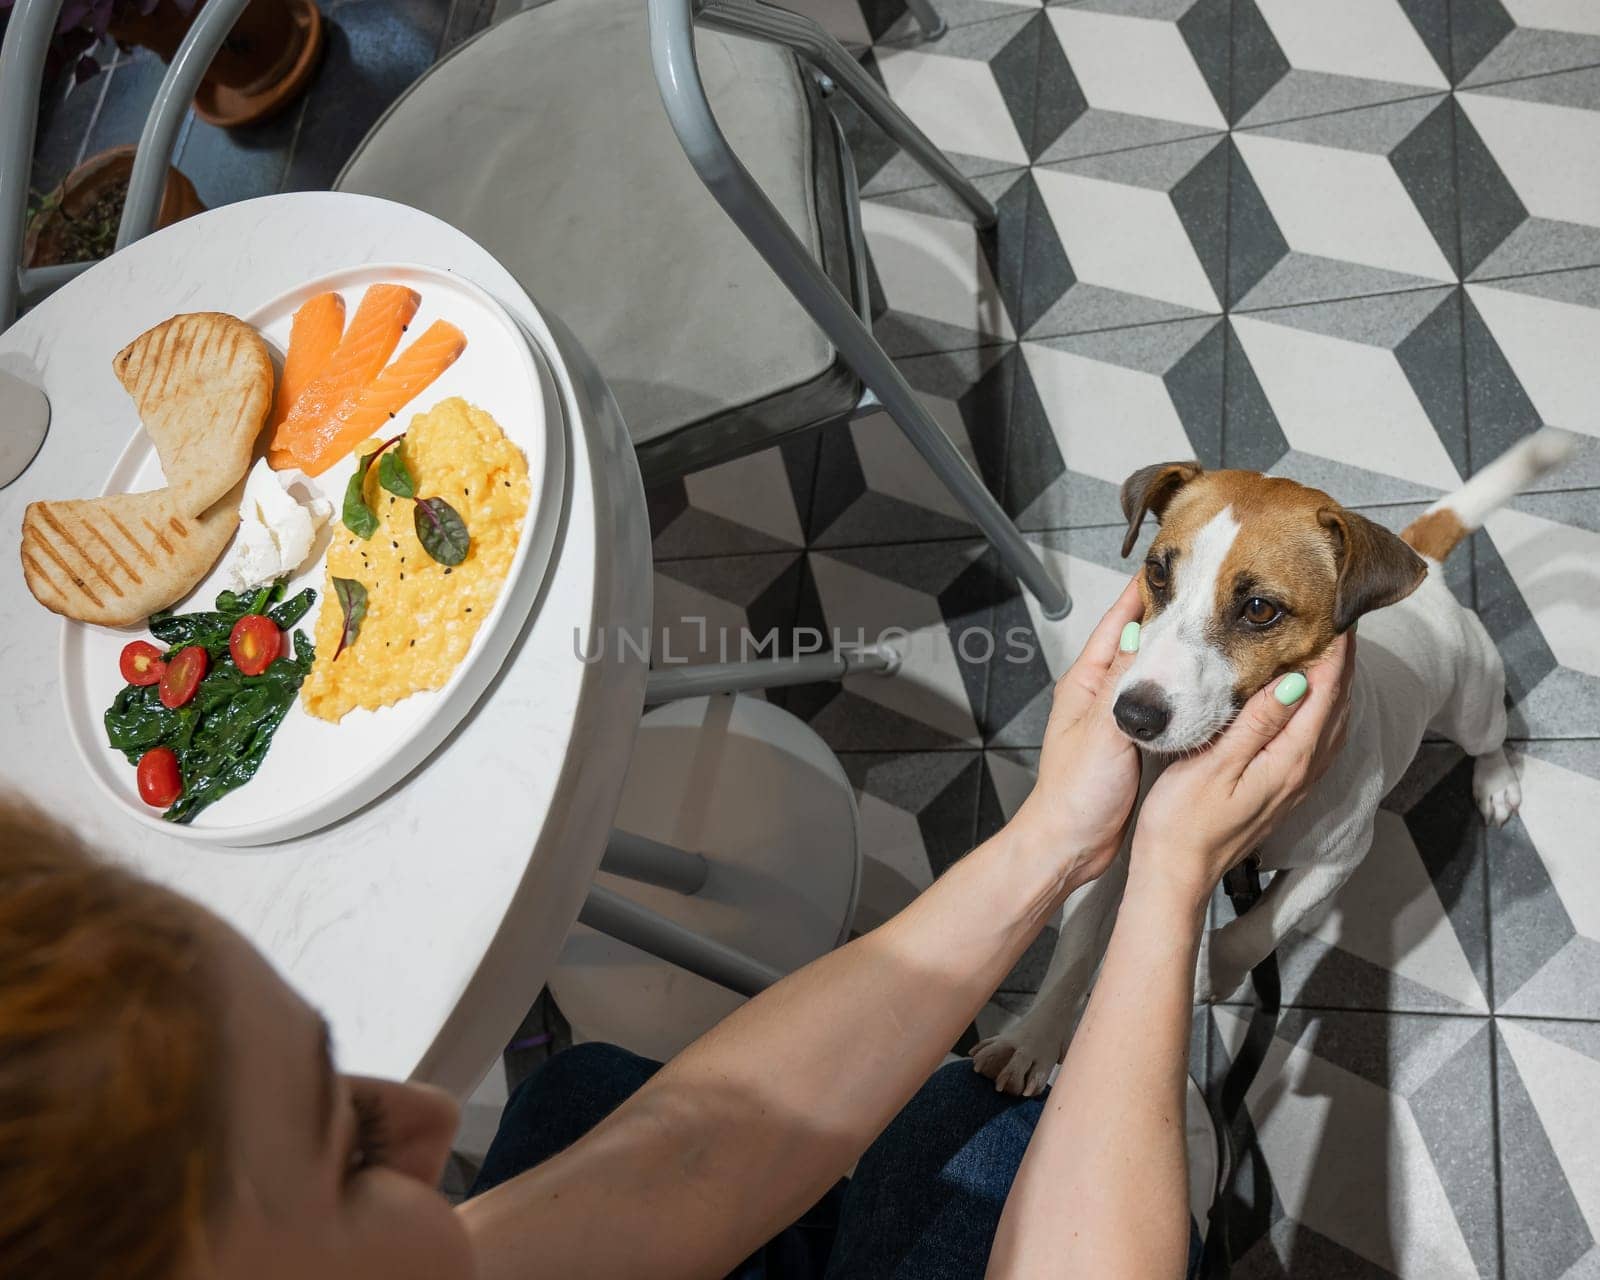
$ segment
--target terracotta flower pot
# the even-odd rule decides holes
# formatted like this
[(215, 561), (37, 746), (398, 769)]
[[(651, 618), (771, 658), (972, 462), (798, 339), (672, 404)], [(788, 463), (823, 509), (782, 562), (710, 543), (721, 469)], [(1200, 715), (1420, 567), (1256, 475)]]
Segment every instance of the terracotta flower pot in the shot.
[[(112, 238), (121, 213), (133, 167), (135, 146), (116, 147), (90, 157), (71, 171), (51, 195), (45, 207), (30, 220), (24, 240), (23, 259), (26, 267), (66, 264), (91, 255), (83, 248), (83, 240), (71, 223), (90, 218), (97, 227), (110, 223)], [(206, 209), (189, 179), (175, 168), (169, 167), (156, 225), (162, 228)]]
[[(308, 85), (323, 43), (323, 21), (314, 0), (251, 0), (214, 58), (195, 97), (195, 110), (204, 121), (227, 128), (259, 122), (281, 110)], [(121, 44), (148, 47), (166, 62), (171, 60), (201, 5), (186, 13), (171, 0), (160, 0), (148, 15), (131, 9), (113, 19), (107, 30)]]

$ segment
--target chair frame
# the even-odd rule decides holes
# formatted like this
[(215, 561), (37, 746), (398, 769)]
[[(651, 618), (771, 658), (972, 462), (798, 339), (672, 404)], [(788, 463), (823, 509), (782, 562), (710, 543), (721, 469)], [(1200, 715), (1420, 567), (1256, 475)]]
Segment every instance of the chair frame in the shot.
[[(997, 218), (990, 202), (894, 104), (848, 52), (812, 19), (753, 0), (648, 0), (652, 61), (666, 113), (690, 163), (709, 191), (866, 385), (856, 415), (884, 408), (995, 548), (1006, 568), (1033, 594), (1046, 618), (1059, 619), (1070, 611), (1071, 599), (916, 395), (872, 333), (858, 283), (856, 300), (846, 299), (740, 161), (718, 125), (702, 82), (694, 45), (695, 24), (785, 46), (832, 86), (846, 93), (860, 109), (968, 208), (980, 227), (991, 227)], [(846, 148), (847, 219), (860, 254), (859, 203)]]

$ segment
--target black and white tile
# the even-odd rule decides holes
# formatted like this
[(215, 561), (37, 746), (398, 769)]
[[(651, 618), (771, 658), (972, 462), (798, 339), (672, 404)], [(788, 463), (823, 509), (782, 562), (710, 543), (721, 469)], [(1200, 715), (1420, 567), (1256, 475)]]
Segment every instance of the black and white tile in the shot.
[[(1245, 1135), (1264, 1184), (1235, 1234), (1235, 1276), (1415, 1277), (1419, 1280), (1467, 1280), (1500, 1274), (1492, 1030), (1490, 1018), (1288, 1010), (1283, 1015), (1261, 1070), (1246, 1097)], [(1246, 1011), (1219, 1005), (1214, 1010), (1212, 1079), (1220, 1081), (1249, 1024)]]
[(1523, 0), (1451, 0), (1453, 68), (1456, 84), (1466, 87), (1600, 64), (1600, 15), (1592, 5), (1582, 3), (1559, 5), (1528, 3)]
[(1048, 27), (1040, 49), (1033, 159), (1045, 163), (1221, 132), (1227, 128), (1229, 61), (1228, 0), (1080, 0), (1047, 8)]
[(1449, 24), (1446, 0), (1345, 0), (1337, 4), (1308, 4), (1295, 0), (1235, 0), (1233, 11), (1233, 47), (1232, 120), (1242, 128), (1443, 92), (1449, 89)]
[(1458, 90), (1456, 100), (1463, 271), (1473, 280), (1600, 264), (1600, 183), (1593, 180), (1600, 149), (1600, 66)]
[(1495, 1050), (1498, 1084), (1500, 1180), (1504, 1226), (1504, 1259), (1506, 1280), (1541, 1280), (1545, 1277), (1590, 1275), (1600, 1261), (1600, 1172), (1593, 1155), (1600, 1147), (1600, 1111), (1593, 1103), (1600, 1090), (1600, 1026), (1593, 1022), (1529, 1020), (1503, 1017), (1496, 1020)]
[(1442, 287), (1234, 314), (1230, 316), (1224, 461), (1227, 466), (1270, 471), (1323, 488), (1351, 506), (1434, 498), (1458, 487), (1467, 471), (1465, 399), (1462, 377), (1461, 307), (1459, 289)]
[(1242, 310), (1450, 283), (1458, 277), (1453, 122), (1448, 98), (1434, 95), (1237, 131), (1232, 139), (1229, 287), (1233, 307)]
[(1075, 527), (1121, 522), (1119, 488), (1129, 474), (1152, 461), (1194, 458), (1211, 467), (1222, 465), (1225, 323), (1215, 316), (1023, 342), (1010, 415), (1003, 500), (1024, 530)]
[[(1043, 15), (1020, 8), (1011, 12), (996, 6), (997, 18), (951, 28), (937, 41), (929, 42), (916, 35), (886, 41), (863, 53), (863, 65), (881, 83), (898, 106), (964, 174), (973, 177), (1026, 167), (1032, 158), (1039, 49), (1045, 27)], [(840, 96), (839, 106), (864, 194), (870, 196), (929, 184), (927, 172)]]
[(1222, 138), (1204, 137), (1037, 165), (1032, 171), (1022, 315), (1024, 335), (1033, 338), (1220, 313), (1225, 286), (1228, 147)]

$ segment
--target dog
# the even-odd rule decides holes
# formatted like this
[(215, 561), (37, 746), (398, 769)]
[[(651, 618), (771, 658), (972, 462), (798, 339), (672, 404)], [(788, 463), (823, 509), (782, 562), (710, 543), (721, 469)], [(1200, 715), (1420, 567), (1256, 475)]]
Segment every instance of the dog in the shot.
[[(1140, 799), (1167, 760), (1201, 749), (1223, 730), (1251, 695), (1285, 672), (1297, 670), (1361, 619), (1346, 745), (1307, 799), (1259, 849), (1260, 866), (1274, 874), (1252, 910), (1206, 935), (1194, 979), (1197, 1004), (1224, 998), (1294, 930), (1313, 924), (1370, 849), (1380, 802), (1405, 772), (1426, 732), (1442, 734), (1474, 757), (1473, 794), (1484, 820), (1501, 826), (1521, 804), (1519, 782), (1505, 754), (1504, 670), (1498, 651), (1477, 616), (1457, 603), (1439, 572), (1442, 560), (1493, 511), (1571, 454), (1575, 439), (1551, 427), (1527, 437), (1396, 535), (1313, 488), (1251, 471), (1206, 471), (1192, 461), (1143, 467), (1124, 483), (1120, 499), (1128, 524), (1121, 554), (1130, 554), (1147, 514), (1160, 524), (1139, 576), (1144, 615), (1138, 654), (1115, 688), (1113, 715), (1119, 728), (1147, 754)], [(1064, 1054), (1104, 952), (1126, 880), (1127, 841), (1109, 870), (1070, 903), (1046, 977), (1027, 1013), (971, 1051), (975, 1066), (1004, 1092), (1032, 1096), (1041, 1091)]]

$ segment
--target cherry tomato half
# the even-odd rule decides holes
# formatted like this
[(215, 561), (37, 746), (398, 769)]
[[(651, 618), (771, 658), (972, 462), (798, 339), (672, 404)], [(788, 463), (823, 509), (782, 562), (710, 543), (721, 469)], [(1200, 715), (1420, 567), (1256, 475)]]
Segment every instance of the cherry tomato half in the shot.
[(279, 655), (282, 643), (282, 633), (269, 617), (254, 614), (241, 617), (231, 630), (229, 642), (230, 653), (235, 664), (242, 673), (249, 676), (260, 675)]
[(182, 783), (177, 756), (171, 748), (162, 746), (153, 748), (141, 756), (136, 769), (137, 784), (141, 799), (147, 804), (159, 808), (167, 808), (177, 801), (182, 791)]
[(127, 683), (137, 686), (147, 686), (157, 683), (165, 672), (165, 664), (161, 659), (162, 649), (146, 641), (133, 641), (123, 648), (119, 661), (120, 673)]
[(164, 707), (176, 708), (186, 704), (193, 696), (208, 667), (208, 656), (204, 646), (192, 645), (179, 651), (170, 661), (160, 679), (159, 699)]

